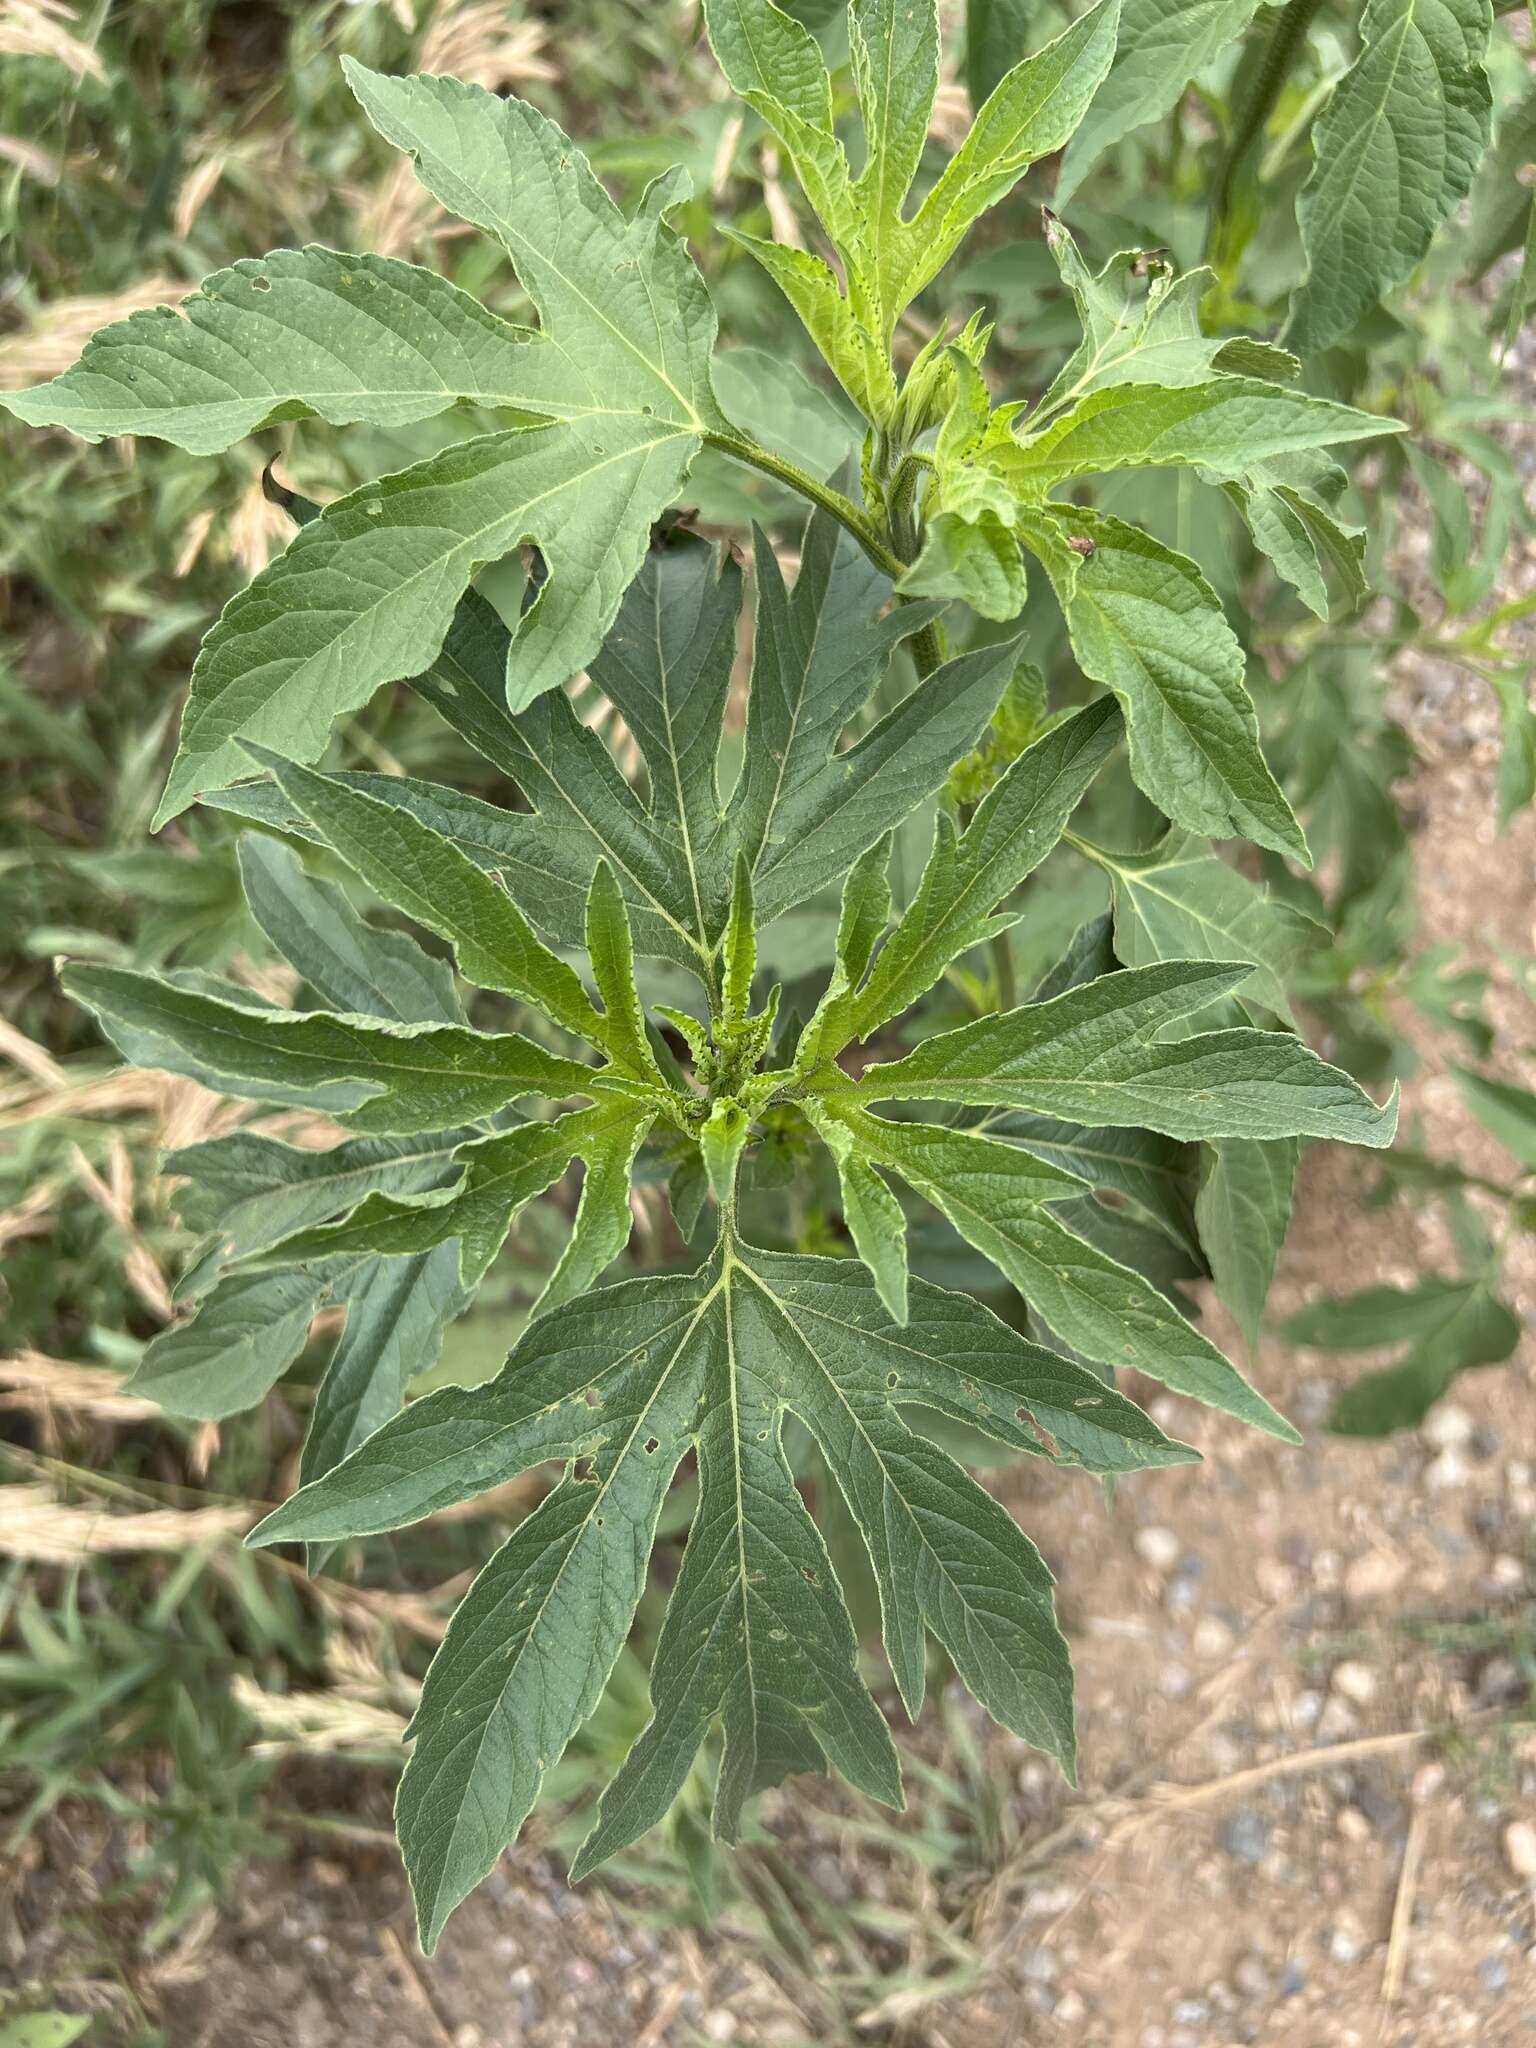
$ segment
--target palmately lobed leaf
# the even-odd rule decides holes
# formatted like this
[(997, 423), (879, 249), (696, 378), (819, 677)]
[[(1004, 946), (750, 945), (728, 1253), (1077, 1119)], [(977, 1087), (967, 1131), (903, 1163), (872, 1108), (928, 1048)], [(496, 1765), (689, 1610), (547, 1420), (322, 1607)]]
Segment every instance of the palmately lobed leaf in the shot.
[(427, 1944), (518, 1828), (547, 1769), (591, 1707), (627, 1633), (667, 1480), (688, 1448), (699, 1453), (700, 1502), (655, 1659), (652, 1722), (606, 1794), (578, 1873), (635, 1838), (665, 1813), (716, 1713), (727, 1731), (715, 1825), (730, 1838), (748, 1792), (827, 1761), (876, 1797), (899, 1800), (899, 1777), (886, 1726), (857, 1675), (854, 1638), (826, 1552), (791, 1480), (779, 1435), (790, 1411), (811, 1427), (872, 1549), (892, 1663), (911, 1710), (922, 1703), (924, 1633), (938, 1635), (975, 1691), (1010, 1728), (1071, 1763), (1070, 1672), (1043, 1564), (1003, 1510), (901, 1418), (903, 1409), (933, 1407), (1037, 1456), (1043, 1449), (1096, 1470), (1130, 1470), (1192, 1456), (1092, 1373), (1029, 1344), (970, 1298), (914, 1282), (909, 1322), (892, 1325), (868, 1277), (844, 1262), (762, 1253), (735, 1240), (696, 1274), (635, 1279), (567, 1303), (531, 1326), (494, 1382), (428, 1395), (267, 1519), (252, 1540), (326, 1542), (415, 1520), (553, 1456), (581, 1460), (487, 1566), (453, 1621), (427, 1681), (398, 1812)]
[(596, 651), (647, 545), (652, 523), (674, 499), (705, 432), (731, 432), (711, 389), (714, 311), (685, 247), (652, 206), (626, 219), (561, 129), (528, 105), (444, 78), (385, 79), (348, 60), (348, 77), (375, 126), (405, 151), (436, 196), (502, 241), (542, 319), (536, 333), (512, 328), (449, 283), (403, 262), (313, 249), (286, 251), (215, 274), (181, 311), (143, 314), (96, 337), (75, 369), (11, 403), (22, 418), (63, 424), (87, 437), (142, 431), (209, 453), (266, 424), (305, 416), (399, 427), (464, 402), (526, 423), (448, 448), (329, 505), (223, 615), (200, 652), (160, 823), (243, 771), (242, 739), (316, 761), (337, 717), (362, 705), (381, 684), (423, 670), (439, 651), (473, 575), (531, 538), (539, 542), (548, 575), (508, 645), (505, 685), (515, 705), (567, 681)]

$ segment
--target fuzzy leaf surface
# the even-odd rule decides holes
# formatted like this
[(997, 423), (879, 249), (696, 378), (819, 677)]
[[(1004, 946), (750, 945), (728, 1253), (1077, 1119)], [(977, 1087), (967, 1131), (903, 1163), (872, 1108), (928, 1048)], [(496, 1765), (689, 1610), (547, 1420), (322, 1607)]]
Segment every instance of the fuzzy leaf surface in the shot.
[(518, 409), (542, 422), (456, 444), (329, 505), (223, 614), (196, 661), (176, 764), (158, 815), (163, 823), (202, 790), (229, 784), (243, 768), (239, 739), (255, 740), (305, 762), (319, 758), (335, 718), (363, 704), (380, 684), (424, 670), (441, 649), (459, 599), (477, 570), (534, 538), (549, 573), (507, 650), (507, 692), (520, 705), (565, 681), (594, 654), (646, 549), (651, 523), (674, 498), (706, 427), (724, 427), (708, 379), (715, 318), (685, 247), (654, 213), (624, 218), (564, 133), (531, 106), (442, 78), (387, 79), (348, 62), (349, 78), (374, 126), (409, 154), (438, 199), (503, 242), (544, 324), (516, 347)]
[(62, 976), (66, 991), (92, 1011), (115, 1046), (136, 1063), (183, 1074), (227, 1093), (324, 1109), (363, 1131), (405, 1135), (491, 1114), (523, 1095), (595, 1094), (623, 1086), (596, 1069), (549, 1053), (519, 1034), (485, 1034), (461, 1026), (407, 1025), (327, 1012), (299, 1013), (246, 1005), (231, 985), (228, 998), (178, 986), (170, 977), (126, 969), (75, 966)]
[(1027, 1153), (999, 1139), (924, 1124), (890, 1122), (856, 1110), (848, 1122), (862, 1154), (893, 1169), (945, 1215), (963, 1237), (997, 1266), (1056, 1334), (1078, 1354), (1117, 1370), (1139, 1370), (1173, 1389), (1294, 1442), (1296, 1434), (1231, 1365), (1147, 1280), (1076, 1235), (1045, 1205), (1072, 1191)]
[(1026, 1110), (1083, 1122), (1138, 1125), (1179, 1138), (1316, 1136), (1380, 1147), (1390, 1144), (1396, 1123), (1396, 1099), (1378, 1108), (1351, 1078), (1284, 1034), (1237, 1028), (1162, 1043), (1156, 1034), (1237, 988), (1250, 972), (1246, 964), (1177, 963), (1123, 970), (1043, 1002), (977, 1020), (926, 1040), (902, 1060), (873, 1066), (837, 1091), (859, 1102), (930, 1100)]
[[(1213, 590), (1188, 558), (1117, 518), (1079, 508), (1044, 506), (1021, 527), (1023, 538), (1047, 568), (1065, 617), (1074, 654), (1086, 674), (1111, 688), (1125, 712), (1132, 772), (1139, 786), (1176, 824), (1210, 837), (1242, 836), (1311, 865), (1305, 838), (1261, 751), (1256, 712), (1246, 688), (1244, 655)], [(1075, 537), (1088, 552), (1077, 552), (1069, 543)]]
[(240, 262), (207, 278), (179, 307), (145, 308), (93, 336), (76, 365), (48, 383), (4, 397), (4, 406), (29, 424), (62, 426), (91, 443), (115, 435), (150, 435), (198, 454), (215, 454), (266, 425), (313, 415), (339, 427), (359, 422), (394, 428), (432, 416), (463, 400), (487, 408), (523, 408), (530, 391), (528, 368), (538, 358), (538, 338), (505, 322), (442, 276), (390, 257), (344, 254), (313, 245)]
[(1484, 65), (1494, 18), (1488, 0), (1371, 0), (1360, 19), (1361, 53), (1329, 99), (1313, 130), (1314, 167), (1298, 198), (1296, 211), (1309, 272), (1293, 299), (1286, 339), (1301, 352), (1314, 353), (1347, 335), (1365, 313), (1418, 266), (1435, 233), (1469, 192), (1490, 133), (1492, 96)]

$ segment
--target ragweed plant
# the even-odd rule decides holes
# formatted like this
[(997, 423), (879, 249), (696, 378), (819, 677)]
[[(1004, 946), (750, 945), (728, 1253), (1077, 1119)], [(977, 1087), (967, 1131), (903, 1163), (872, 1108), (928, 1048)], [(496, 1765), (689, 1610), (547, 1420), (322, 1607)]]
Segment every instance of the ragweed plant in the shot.
[[(1291, 1441), (1295, 1432), (1155, 1283), (1104, 1246), (1110, 1199), (1189, 1249), (1200, 1231), (1262, 1303), (1301, 1137), (1385, 1146), (1396, 1119), (1294, 1035), (1273, 964), (1238, 940), (1262, 894), (1214, 859), (1205, 837), (1234, 834), (1305, 864), (1306, 840), (1262, 756), (1239, 644), (1196, 565), (1148, 533), (1066, 495), (1091, 475), (1172, 465), (1226, 495), (1298, 590), (1359, 574), (1360, 538), (1335, 517), (1329, 448), (1393, 424), (1304, 392), (1285, 350), (1200, 329), (1206, 275), (1114, 258), (1094, 272), (1057, 221), (1049, 245), (1082, 318), (1082, 343), (1038, 398), (993, 403), (980, 321), (898, 363), (898, 322), (981, 216), (1076, 129), (1115, 53), (1115, 0), (1003, 75), (937, 176), (922, 170), (939, 57), (933, 6), (856, 0), (848, 18), (864, 153), (855, 173), (818, 43), (766, 0), (711, 0), (708, 29), (729, 82), (778, 137), (836, 258), (751, 240), (866, 424), (860, 482), (819, 478), (731, 421), (714, 391), (712, 304), (670, 216), (687, 187), (669, 175), (621, 213), (565, 134), (531, 107), (444, 79), (348, 71), (364, 110), (440, 201), (502, 243), (541, 325), (517, 329), (438, 275), (397, 260), (308, 248), (235, 264), (186, 301), (105, 330), (66, 375), (7, 401), (22, 418), (87, 436), (148, 433), (207, 454), (282, 420), (401, 427), (452, 413), (483, 428), (319, 510), (212, 627), (197, 658), (161, 822), (202, 796), (260, 827), (241, 846), (250, 912), (298, 973), (304, 1007), (283, 1008), (198, 972), (73, 965), (64, 980), (126, 1057), (255, 1102), (324, 1113), (350, 1134), (321, 1152), (241, 1131), (170, 1157), (205, 1245), (181, 1284), (193, 1314), (149, 1346), (133, 1385), (182, 1413), (215, 1418), (258, 1400), (299, 1354), (320, 1309), (344, 1310), (292, 1498), (255, 1535), (319, 1546), (402, 1525), (546, 1462), (564, 1473), (474, 1583), (427, 1677), (397, 1814), (427, 1944), (515, 1833), (623, 1648), (664, 1500), (685, 1458), (697, 1461), (697, 1504), (651, 1672), (652, 1718), (606, 1791), (578, 1876), (655, 1824), (721, 1726), (713, 1825), (729, 1841), (754, 1790), (826, 1765), (883, 1801), (902, 1797), (892, 1736), (862, 1677), (843, 1592), (790, 1460), (811, 1442), (868, 1549), (892, 1677), (909, 1714), (922, 1707), (929, 1634), (997, 1720), (1073, 1769), (1071, 1670), (1044, 1563), (1014, 1522), (935, 1438), (958, 1424), (1024, 1454), (1109, 1475), (1193, 1458), (1112, 1384), (1128, 1368)], [(1024, 884), (1122, 742), (1139, 789), (1176, 829), (1154, 862), (1075, 841), (1141, 912), (1130, 939), (1091, 926), (1035, 996), (897, 1046), (903, 1020), (965, 958), (1005, 940)], [(514, 1216), (579, 1159), (585, 1178), (568, 1245), (500, 1375), (400, 1404), (496, 1258)], [(812, 507), (792, 582), (757, 535), (751, 684), (738, 767), (724, 744), (746, 576), (733, 553), (659, 527), (703, 448), (769, 474)], [(406, 776), (319, 769), (337, 719), (405, 679), (522, 792), (516, 811)], [(762, 1248), (746, 1233), (737, 1189), (769, 1129), (827, 1149), (854, 1258)], [(1028, 1302), (1030, 1333), (908, 1270), (908, 1208), (931, 1207)], [(1029, 562), (1044, 568), (1082, 673), (1108, 693), (1052, 715), (1003, 627), (1025, 603)], [(814, 896), (841, 889), (823, 989), (802, 1018), (757, 969), (763, 932)], [(630, 1236), (632, 1183), (660, 1161), (695, 1264), (600, 1285)], [(583, 669), (629, 729), (639, 761), (631, 780), (563, 689)], [(295, 841), (447, 945), (456, 963), (366, 919)], [(917, 888), (895, 902), (892, 831), (930, 801), (938, 819)], [(475, 579), (529, 542), (539, 570), (510, 622)], [(644, 1004), (637, 959), (693, 1001)], [(994, 624), (951, 647), (966, 612)]]

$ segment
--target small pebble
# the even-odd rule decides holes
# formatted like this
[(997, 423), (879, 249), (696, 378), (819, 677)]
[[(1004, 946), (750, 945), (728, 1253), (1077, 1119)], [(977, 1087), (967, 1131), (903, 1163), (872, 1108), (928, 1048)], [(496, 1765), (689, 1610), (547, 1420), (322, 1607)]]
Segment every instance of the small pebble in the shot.
[(1152, 1526), (1138, 1531), (1134, 1539), (1134, 1546), (1139, 1556), (1154, 1569), (1162, 1574), (1172, 1570), (1180, 1555), (1180, 1540), (1171, 1530), (1160, 1526)]
[(1406, 1576), (1406, 1561), (1392, 1554), (1373, 1551), (1351, 1562), (1344, 1575), (1344, 1592), (1352, 1601), (1363, 1602), (1382, 1597), (1394, 1591)]
[(1226, 1852), (1237, 1860), (1256, 1865), (1262, 1861), (1268, 1849), (1270, 1834), (1269, 1824), (1257, 1813), (1244, 1809), (1233, 1815), (1220, 1832), (1221, 1843)]
[(1235, 1634), (1229, 1626), (1214, 1615), (1205, 1615), (1197, 1623), (1192, 1640), (1195, 1655), (1204, 1660), (1214, 1660), (1230, 1656), (1235, 1646)]
[(1255, 1582), (1260, 1593), (1268, 1602), (1282, 1604), (1294, 1597), (1296, 1589), (1296, 1575), (1290, 1568), (1275, 1558), (1261, 1558), (1255, 1566)]
[(1431, 1462), (1424, 1473), (1424, 1482), (1429, 1489), (1437, 1491), (1449, 1491), (1464, 1486), (1471, 1475), (1471, 1470), (1460, 1449), (1453, 1445), (1443, 1450)]
[(1345, 1660), (1333, 1668), (1330, 1684), (1333, 1691), (1356, 1705), (1367, 1706), (1374, 1700), (1377, 1690), (1377, 1676), (1368, 1665), (1356, 1660)]
[(1328, 1951), (1332, 1960), (1346, 1966), (1357, 1962), (1361, 1953), (1361, 1944), (1352, 1931), (1342, 1926), (1336, 1926), (1329, 1934)]
[(1467, 1411), (1454, 1403), (1442, 1403), (1432, 1410), (1421, 1430), (1423, 1438), (1437, 1449), (1466, 1445), (1471, 1439), (1475, 1428), (1473, 1419)]
[(1503, 1961), (1497, 1958), (1488, 1958), (1479, 1965), (1477, 1973), (1479, 1982), (1484, 1990), (1492, 1994), (1502, 1993), (1508, 1986), (1508, 1970)]
[(1254, 1999), (1267, 1998), (1272, 1987), (1269, 1973), (1261, 1959), (1250, 1955), (1241, 1959), (1234, 1970), (1233, 1977), (1238, 1990), (1248, 1997)]
[(1317, 1722), (1316, 1733), (1320, 1742), (1328, 1743), (1350, 1739), (1359, 1733), (1360, 1723), (1351, 1706), (1338, 1696), (1333, 1696), (1328, 1699)]
[(1293, 1962), (1287, 1964), (1282, 1972), (1277, 1985), (1278, 1994), (1283, 2000), (1298, 1996), (1305, 1988), (1307, 1980), (1305, 1970), (1298, 1964)]
[(1444, 1786), (1446, 1774), (1444, 1766), (1437, 1762), (1430, 1762), (1420, 1767), (1415, 1773), (1411, 1783), (1411, 1797), (1416, 1804), (1425, 1804), (1434, 1798)]
[(1181, 2026), (1203, 2026), (1209, 2018), (1210, 2007), (1206, 2001), (1197, 1999), (1184, 1999), (1175, 2003), (1172, 2014), (1174, 2021)]
[(1370, 1839), (1372, 1832), (1371, 1825), (1366, 1815), (1355, 1806), (1346, 1806), (1339, 1811), (1335, 1823), (1338, 1833), (1347, 1840), (1360, 1842)]
[(1526, 1821), (1515, 1821), (1506, 1826), (1503, 1840), (1506, 1859), (1511, 1870), (1516, 1876), (1527, 1879), (1536, 1878), (1536, 1825)]
[(1500, 1554), (1493, 1559), (1490, 1567), (1489, 1578), (1495, 1588), (1506, 1591), (1519, 1591), (1524, 1587), (1526, 1576), (1525, 1565), (1519, 1557), (1509, 1554)]

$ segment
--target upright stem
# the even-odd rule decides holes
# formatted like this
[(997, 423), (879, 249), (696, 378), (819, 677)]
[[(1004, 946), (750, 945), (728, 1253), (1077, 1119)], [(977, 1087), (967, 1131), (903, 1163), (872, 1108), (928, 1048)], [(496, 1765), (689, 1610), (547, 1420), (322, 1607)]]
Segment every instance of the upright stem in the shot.
[(889, 548), (872, 521), (845, 494), (817, 479), (813, 474), (746, 439), (715, 430), (705, 430), (704, 441), (741, 462), (775, 478), (833, 516), (860, 544), (871, 561), (893, 580), (899, 577), (905, 564)]
[(1235, 104), (1231, 140), (1222, 162), (1214, 194), (1206, 240), (1206, 255), (1213, 257), (1228, 222), (1237, 174), (1261, 138), (1297, 52), (1317, 10), (1319, 0), (1290, 0), (1269, 36), (1261, 55), (1244, 67), (1241, 99)]

